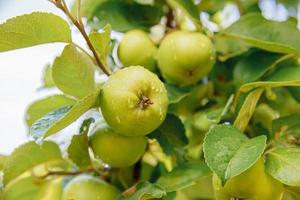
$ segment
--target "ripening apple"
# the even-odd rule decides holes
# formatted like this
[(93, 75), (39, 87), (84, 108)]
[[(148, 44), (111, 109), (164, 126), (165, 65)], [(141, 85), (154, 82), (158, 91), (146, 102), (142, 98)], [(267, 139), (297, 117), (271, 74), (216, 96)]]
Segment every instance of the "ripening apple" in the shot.
[(140, 66), (132, 66), (120, 70), (111, 75), (108, 80), (103, 86), (100, 97), (100, 105), (103, 116), (108, 125), (117, 133), (126, 136), (133, 137), (146, 135), (160, 126), (166, 117), (168, 105), (167, 91), (164, 85), (155, 74)]
[(135, 164), (139, 160), (143, 154), (145, 150), (147, 145), (147, 141), (146, 137), (142, 136), (136, 137), (131, 137), (123, 136), (118, 134), (107, 125), (102, 123), (94, 132), (90, 138), (91, 147), (96, 157), (101, 159), (105, 163), (112, 167), (116, 167), (121, 168), (128, 167)]
[(118, 50), (118, 56), (123, 65), (126, 67), (134, 65), (138, 65), (143, 66), (151, 71), (155, 71), (156, 66), (156, 62), (154, 57), (156, 52), (157, 52), (157, 48), (156, 46), (146, 32), (139, 30), (132, 30), (126, 33), (125, 33), (120, 43)]
[(208, 37), (201, 33), (195, 32), (191, 32), (177, 31), (169, 34), (164, 38), (159, 48), (156, 56), (158, 64), (160, 70), (162, 75), (167, 82), (182, 86), (195, 84), (210, 72), (212, 68), (215, 61), (215, 52), (214, 47), (211, 41)]
[(265, 172), (264, 161), (265, 160), (261, 159), (251, 167), (247, 170), (241, 174), (227, 181), (223, 188), (221, 185), (221, 181), (215, 174), (213, 179), (216, 198), (216, 200), (230, 200), (234, 198), (236, 199), (255, 200), (281, 200), (282, 195), (283, 191), (283, 184), (273, 178)]
[(115, 200), (119, 194), (119, 193), (118, 189), (104, 181), (98, 178), (88, 175), (80, 175), (71, 180), (64, 189), (62, 200)]

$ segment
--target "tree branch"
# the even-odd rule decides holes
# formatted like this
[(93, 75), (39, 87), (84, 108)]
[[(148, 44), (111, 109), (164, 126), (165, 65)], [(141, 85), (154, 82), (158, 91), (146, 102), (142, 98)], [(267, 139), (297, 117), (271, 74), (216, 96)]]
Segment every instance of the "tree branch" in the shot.
[(80, 32), (86, 41), (89, 48), (92, 52), (94, 56), (95, 60), (97, 64), (104, 73), (108, 75), (111, 75), (111, 70), (104, 65), (101, 61), (98, 54), (95, 49), (89, 38), (81, 21), (81, 19), (75, 19), (68, 8), (66, 3), (65, 0), (52, 0), (51, 2), (58, 8), (63, 11), (77, 28)]

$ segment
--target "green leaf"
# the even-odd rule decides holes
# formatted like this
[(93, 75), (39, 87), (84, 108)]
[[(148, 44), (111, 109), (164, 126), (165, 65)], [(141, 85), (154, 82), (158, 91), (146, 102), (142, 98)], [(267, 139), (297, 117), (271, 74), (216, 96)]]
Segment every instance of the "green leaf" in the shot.
[(51, 65), (47, 65), (44, 70), (43, 79), (43, 86), (44, 88), (48, 88), (55, 87), (55, 84), (52, 78), (52, 70)]
[(233, 74), (234, 79), (235, 83), (238, 87), (246, 83), (247, 83), (259, 80), (266, 72), (273, 68), (276, 63), (282, 56), (281, 54), (276, 54), (268, 52), (261, 51), (257, 51), (240, 60), (239, 61), (235, 67)]
[(132, 29), (138, 29), (149, 30), (150, 27), (159, 23), (163, 13), (162, 7), (158, 5), (143, 5), (136, 3), (123, 1), (119, 0), (111, 1), (105, 1), (101, 0), (97, 2), (99, 3), (94, 4), (96, 7), (92, 9), (94, 10), (90, 16), (97, 17), (99, 20), (99, 22), (96, 22), (97, 26), (102, 27), (107, 24), (111, 24), (112, 28), (117, 31), (124, 32), (128, 31)]
[(245, 131), (248, 125), (249, 121), (250, 121), (255, 110), (257, 104), (264, 90), (265, 89), (258, 88), (249, 93), (244, 102), (234, 122), (234, 126), (243, 132)]
[[(246, 142), (242, 144), (235, 154), (231, 159), (227, 167), (226, 174), (226, 178), (228, 179), (238, 175), (245, 171), (245, 169), (248, 169), (250, 165), (254, 164), (263, 153), (265, 149), (266, 143), (266, 136), (262, 135), (251, 139)], [(243, 161), (246, 157), (247, 161)]]
[(47, 137), (56, 133), (69, 125), (76, 120), (83, 114), (96, 105), (97, 105), (99, 96), (100, 90), (93, 93), (92, 93), (80, 100), (73, 106), (65, 106), (57, 109), (51, 112), (50, 112), (43, 117), (38, 120), (31, 126), (30, 133), (33, 137), (34, 139), (39, 140), (43, 139)]
[(300, 149), (298, 148), (279, 148), (277, 149), (269, 152), (266, 158), (266, 169), (268, 173), (276, 179), (285, 184), (291, 186), (300, 186)]
[(17, 181), (17, 182), (7, 186), (4, 190), (3, 192), (2, 200), (15, 200), (19, 199), (26, 200), (31, 200), (36, 199), (41, 189), (45, 182), (45, 180), (39, 179), (41, 180), (37, 180), (32, 177), (27, 177), (26, 178), (22, 178), (22, 179)]
[(253, 82), (245, 84), (244, 85), (240, 87), (239, 92), (242, 93), (246, 93), (256, 88), (264, 88), (264, 89), (268, 88), (283, 87), (287, 86), (291, 86), (295, 87), (295, 86), (299, 87), (300, 85), (300, 80), (297, 80), (293, 81), (283, 81), (279, 82), (267, 81), (263, 81)]
[(89, 38), (91, 42), (95, 48), (102, 62), (106, 64), (107, 63), (106, 59), (109, 51), (110, 38), (111, 32), (111, 27), (110, 25), (106, 25), (103, 29), (103, 31), (101, 32), (92, 32), (89, 36)]
[[(8, 158), (8, 156), (6, 156), (0, 155), (0, 171), (2, 171)], [(1, 184), (1, 179), (0, 181), (0, 186)], [(1, 185), (0, 187), (1, 189)]]
[(133, 0), (136, 2), (140, 4), (149, 5), (153, 5), (155, 2), (155, 0)]
[(212, 171), (216, 173), (223, 182), (231, 178), (240, 174), (252, 166), (261, 156), (265, 148), (266, 142), (266, 136), (260, 136), (255, 138), (249, 139), (241, 132), (237, 129), (232, 126), (222, 124), (224, 125), (218, 125), (211, 129), (206, 136), (204, 140), (204, 145), (203, 149), (206, 162)]
[(161, 176), (156, 183), (158, 185), (166, 190), (166, 192), (170, 192), (180, 190), (195, 184), (197, 183), (195, 181), (202, 177), (206, 176), (210, 174), (210, 171), (208, 167), (203, 163), (187, 163), (178, 166), (170, 172)]
[(279, 133), (282, 132), (292, 134), (298, 134), (300, 130), (300, 115), (291, 115), (283, 117), (273, 120), (272, 127), (272, 131), (274, 135)]
[(174, 115), (168, 114), (163, 124), (154, 132), (148, 137), (157, 139), (166, 154), (175, 154), (177, 150), (181, 149), (182, 148), (188, 144), (188, 140), (185, 134), (185, 131), (184, 126), (180, 119)]
[(26, 112), (26, 121), (28, 126), (31, 127), (31, 126), (34, 122), (42, 117), (48, 113), (54, 110), (64, 106), (71, 106), (75, 104), (76, 102), (75, 100), (67, 97), (63, 95), (54, 95), (56, 96), (52, 96), (36, 101), (29, 106)]
[(280, 22), (272, 21), (263, 18), (261, 14), (256, 13), (252, 13), (243, 16), (234, 24), (224, 31), (225, 36), (231, 37), (242, 40), (246, 42), (250, 45), (259, 48), (269, 51), (274, 52), (293, 54), (300, 54), (300, 33), (295, 23), (291, 21)]
[(193, 0), (167, 0), (168, 4), (174, 9), (178, 8), (182, 10), (191, 17), (195, 18), (194, 19), (194, 20), (199, 21), (200, 17), (200, 14), (197, 7), (194, 3)]
[(287, 81), (299, 81), (300, 79), (300, 66), (283, 66), (285, 67), (281, 67), (273, 73), (269, 75), (266, 79), (266, 81), (280, 82)]
[(7, 160), (5, 165), (4, 172), (4, 184), (6, 184), (10, 181), (16, 178), (23, 173), (27, 171), (40, 164), (51, 161), (60, 160), (62, 159), (61, 153), (59, 148), (55, 143), (47, 141), (43, 142), (43, 144), (39, 145), (32, 141), (31, 141), (17, 148), (11, 155)]
[(94, 121), (94, 119), (93, 118), (89, 118), (83, 122), (83, 127), (80, 134), (78, 135), (74, 135), (69, 146), (67, 151), (70, 159), (81, 169), (86, 169), (91, 166), (91, 161), (89, 153), (89, 146), (88, 135), (89, 127)]
[(136, 190), (134, 194), (130, 196), (125, 197), (123, 196), (119, 197), (119, 200), (143, 200), (158, 199), (163, 197), (167, 195), (166, 191), (165, 191), (160, 187), (154, 184), (152, 184), (148, 182), (140, 182), (136, 185), (135, 190)]
[(226, 5), (227, 1), (221, 0), (201, 0), (199, 6), (199, 10), (203, 11), (207, 11), (216, 12), (220, 10)]
[(52, 68), (52, 77), (54, 82), (56, 86), (66, 94), (79, 98), (82, 98), (91, 93), (95, 90), (94, 70), (94, 66), (92, 61), (87, 55), (83, 53), (78, 51), (75, 46), (71, 45), (67, 45), (64, 49), (60, 57), (57, 57), (54, 62)]
[(165, 86), (167, 90), (169, 102), (169, 104), (172, 104), (177, 103), (185, 97), (189, 95), (190, 93), (190, 89), (186, 87), (178, 87), (174, 85), (168, 84), (165, 83)]
[(34, 13), (22, 15), (8, 20), (2, 24), (0, 24), (0, 52), (18, 49), (37, 45), (42, 44), (54, 42), (62, 42), (71, 43), (71, 32), (68, 23), (61, 18), (55, 15), (50, 13), (34, 12)]
[(216, 50), (218, 53), (218, 59), (222, 61), (225, 61), (231, 58), (242, 54), (248, 51), (249, 47), (242, 41), (238, 41), (235, 39), (224, 37), (223, 36), (218, 34), (214, 39), (214, 43)]

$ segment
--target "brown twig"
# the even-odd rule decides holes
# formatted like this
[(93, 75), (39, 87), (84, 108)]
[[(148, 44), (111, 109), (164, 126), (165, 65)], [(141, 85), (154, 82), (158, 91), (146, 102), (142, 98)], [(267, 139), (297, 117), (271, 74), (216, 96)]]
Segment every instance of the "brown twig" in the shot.
[(95, 172), (95, 169), (91, 168), (89, 168), (89, 169), (81, 171), (68, 172), (64, 171), (48, 171), (48, 173), (42, 176), (37, 176), (37, 178), (42, 179), (44, 179), (50, 176), (75, 176), (80, 174), (87, 173)]
[(111, 74), (111, 70), (104, 65), (101, 61), (98, 54), (95, 49), (88, 36), (81, 21), (81, 18), (80, 20), (73, 17), (73, 16), (68, 8), (67, 4), (66, 4), (65, 0), (50, 0), (56, 7), (63, 11), (77, 28), (80, 32), (86, 41), (89, 48), (92, 52), (94, 56), (95, 60), (97, 64), (100, 68), (105, 74), (109, 75)]

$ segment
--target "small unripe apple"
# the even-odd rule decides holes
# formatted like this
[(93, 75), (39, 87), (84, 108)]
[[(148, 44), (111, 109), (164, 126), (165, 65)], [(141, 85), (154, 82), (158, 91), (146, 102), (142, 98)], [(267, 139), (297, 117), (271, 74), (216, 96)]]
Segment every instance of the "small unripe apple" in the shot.
[(154, 57), (156, 52), (157, 52), (157, 48), (156, 46), (146, 32), (139, 30), (132, 30), (126, 33), (125, 33), (120, 43), (118, 50), (118, 55), (120, 60), (125, 67), (131, 66), (134, 65), (139, 65), (144, 67), (150, 70), (151, 71), (155, 71), (156, 66), (156, 62)]
[(62, 200), (115, 200), (119, 194), (119, 191), (113, 186), (98, 178), (88, 175), (80, 175), (71, 180), (64, 189), (63, 196)]
[(117, 133), (126, 136), (134, 137), (148, 134), (160, 126), (166, 117), (168, 105), (168, 101), (167, 92), (164, 85), (155, 74), (140, 66), (133, 66), (119, 70), (112, 75), (111, 75), (108, 80), (103, 86), (100, 97), (100, 105), (103, 116), (108, 125)]
[(213, 179), (216, 198), (216, 200), (223, 200), (238, 199), (273, 200), (281, 200), (283, 191), (283, 184), (273, 178), (265, 172), (264, 161), (261, 157), (261, 159), (257, 161), (254, 165), (247, 170), (241, 174), (227, 181), (223, 188), (220, 180), (215, 174)]
[(135, 164), (141, 157), (146, 149), (147, 141), (146, 137), (142, 136), (138, 137), (131, 137), (123, 136), (118, 134), (105, 124), (101, 124), (96, 130), (90, 138), (91, 147), (96, 157), (101, 159), (105, 163), (112, 167), (116, 167), (121, 168), (128, 167)]
[(210, 72), (215, 61), (215, 51), (212, 43), (208, 37), (201, 33), (193, 32), (176, 31), (167, 35), (163, 40), (158, 50), (157, 55), (158, 66), (162, 74), (166, 81), (174, 84), (182, 86), (195, 84)]

